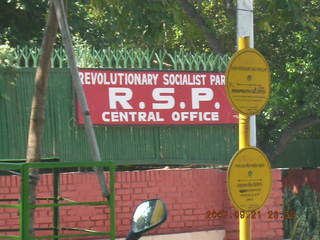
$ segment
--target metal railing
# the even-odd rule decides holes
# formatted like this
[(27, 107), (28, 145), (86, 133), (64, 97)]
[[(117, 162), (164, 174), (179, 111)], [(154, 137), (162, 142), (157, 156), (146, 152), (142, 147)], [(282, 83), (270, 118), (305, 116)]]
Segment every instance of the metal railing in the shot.
[[(115, 166), (112, 162), (95, 162), (65, 163), (58, 162), (50, 163), (46, 162), (36, 163), (10, 163), (1, 161), (0, 166), (0, 171), (10, 175), (13, 174), (20, 176), (20, 195), (19, 199), (0, 199), (0, 209), (5, 208), (17, 209), (19, 217), (19, 229), (1, 229), (0, 234), (0, 239), (12, 239), (27, 240), (38, 239), (62, 239), (80, 237), (87, 237), (91, 236), (100, 237), (108, 237), (111, 239), (115, 239)], [(110, 200), (98, 201), (82, 201), (78, 202), (61, 197), (59, 193), (59, 169), (67, 170), (65, 169), (86, 168), (93, 168), (96, 167), (103, 167), (109, 170), (109, 178)], [(110, 231), (97, 231), (90, 229), (64, 227), (59, 225), (59, 208), (69, 206), (105, 206), (103, 205), (109, 206), (110, 210)], [(30, 188), (29, 183), (29, 169), (35, 168), (41, 171), (52, 171), (53, 177), (53, 196), (44, 199), (52, 202), (47, 204), (30, 204), (29, 199)], [(35, 229), (36, 232), (41, 231), (52, 231), (53, 235), (41, 236), (30, 236), (29, 230), (30, 224), (30, 212), (32, 208), (53, 208), (52, 223), (53, 228), (39, 228)], [(81, 232), (76, 234), (62, 234), (59, 232), (65, 230)], [(9, 232), (16, 232), (19, 234), (11, 235)], [(10, 204), (2, 204), (1, 202), (10, 202)], [(7, 235), (2, 235), (1, 232), (7, 232)]]
[[(216, 55), (212, 53), (195, 53), (187, 52), (182, 50), (171, 52), (163, 50), (156, 51), (147, 49), (144, 50), (140, 49), (113, 49), (109, 48), (99, 50), (86, 47), (88, 48), (74, 49), (77, 57), (78, 67), (87, 68), (122, 68), (147, 69), (170, 70), (204, 71), (224, 72), (231, 56), (226, 55), (222, 56)], [(40, 50), (39, 48), (21, 47), (16, 48), (14, 53), (16, 61), (16, 65), (19, 67), (36, 67), (38, 62)], [(51, 60), (51, 64), (52, 68), (64, 68), (68, 67), (65, 52), (63, 48), (58, 48), (54, 50)]]

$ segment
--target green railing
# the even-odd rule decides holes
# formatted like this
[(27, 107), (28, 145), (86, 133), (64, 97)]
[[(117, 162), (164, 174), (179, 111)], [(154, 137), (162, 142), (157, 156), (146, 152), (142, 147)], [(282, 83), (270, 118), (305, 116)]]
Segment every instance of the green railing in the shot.
[[(54, 162), (54, 163), (43, 162), (39, 163), (10, 163), (1, 161), (0, 166), (0, 172), (6, 174), (14, 174), (20, 176), (20, 199), (1, 199), (2, 202), (15, 202), (15, 204), (0, 204), (0, 208), (14, 208), (18, 210), (19, 218), (19, 229), (1, 229), (0, 234), (0, 239), (17, 239), (21, 240), (46, 239), (62, 239), (80, 237), (108, 237), (111, 239), (115, 239), (115, 182), (115, 165), (111, 162), (91, 162), (69, 163)], [(59, 195), (59, 178), (60, 170), (67, 171), (67, 169), (90, 168), (94, 168), (96, 167), (102, 167), (109, 170), (109, 182), (110, 198), (109, 200), (99, 201), (75, 202), (64, 198)], [(110, 208), (110, 230), (102, 232), (89, 229), (64, 227), (59, 225), (59, 208), (67, 206), (102, 206), (107, 204)], [(53, 175), (53, 197), (45, 198), (45, 200), (53, 202), (49, 204), (37, 204), (31, 205), (29, 202), (29, 198), (30, 188), (29, 183), (30, 179), (29, 172), (31, 168), (39, 169), (39, 171), (52, 171)], [(52, 228), (39, 228), (35, 229), (36, 233), (39, 231), (52, 231), (53, 235), (43, 236), (30, 236), (29, 232), (30, 222), (30, 212), (32, 208), (52, 208), (53, 212), (52, 221)], [(76, 234), (60, 234), (62, 230), (74, 231), (81, 232)], [(19, 235), (9, 235), (10, 232), (18, 232)], [(6, 232), (8, 235), (1, 235), (1, 232)], [(36, 198), (42, 200), (43, 198)]]
[[(98, 50), (91, 48), (85, 48), (77, 49), (76, 47), (75, 52), (77, 57), (78, 67), (87, 68), (121, 68), (148, 69), (171, 70), (204, 71), (224, 72), (229, 61), (230, 57), (227, 55), (223, 56), (215, 55), (211, 53), (192, 53), (180, 50), (181, 51), (168, 52), (164, 50), (157, 51), (146, 49), (145, 50), (139, 49), (134, 50), (130, 49), (112, 49), (110, 48)], [(40, 50), (39, 48), (17, 47), (14, 53), (16, 61), (16, 65), (20, 67), (36, 67), (38, 62)], [(51, 60), (51, 66), (55, 68), (65, 68), (68, 66), (65, 52), (63, 48), (58, 48), (54, 50)]]

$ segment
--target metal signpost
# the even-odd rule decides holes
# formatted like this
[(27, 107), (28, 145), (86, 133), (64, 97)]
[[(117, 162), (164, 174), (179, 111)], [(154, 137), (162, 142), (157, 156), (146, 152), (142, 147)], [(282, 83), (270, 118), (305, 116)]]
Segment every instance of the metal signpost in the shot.
[(239, 51), (231, 58), (226, 74), (228, 80), (226, 85), (229, 98), (232, 105), (238, 112), (249, 116), (257, 114), (261, 112), (268, 101), (270, 94), (270, 72), (268, 64), (264, 58), (256, 49), (246, 48)]
[(250, 212), (260, 209), (264, 204), (268, 197), (271, 190), (272, 174), (269, 161), (264, 153), (256, 147), (250, 147), (250, 116), (260, 113), (268, 101), (270, 94), (270, 72), (268, 64), (262, 55), (256, 50), (249, 48), (249, 37), (239, 37), (239, 50), (232, 58), (227, 68), (226, 81), (226, 89), (228, 98), (235, 110), (239, 112), (239, 150), (234, 156), (229, 164), (227, 184), (230, 198), (235, 207), (245, 212), (245, 217), (239, 217), (239, 240), (251, 240)]
[(262, 151), (255, 147), (248, 147), (240, 150), (236, 153), (232, 159), (229, 167), (228, 176), (228, 190), (229, 196), (232, 201), (240, 210), (249, 212), (253, 212), (261, 208), (264, 204), (268, 197), (269, 193), (271, 189), (272, 180), (272, 176), (270, 164), (268, 159)]

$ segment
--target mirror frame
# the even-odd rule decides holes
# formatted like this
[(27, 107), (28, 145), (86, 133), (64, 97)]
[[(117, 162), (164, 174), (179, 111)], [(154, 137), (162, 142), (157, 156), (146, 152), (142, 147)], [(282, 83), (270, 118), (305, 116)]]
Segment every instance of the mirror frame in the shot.
[(151, 199), (145, 200), (139, 203), (136, 207), (133, 213), (131, 221), (131, 228), (132, 230), (130, 231), (133, 231), (133, 217), (138, 207), (145, 202), (151, 201), (154, 200), (158, 200), (162, 202), (164, 206), (164, 212), (165, 214), (162, 220), (158, 223), (150, 227), (138, 232), (135, 232), (133, 233), (140, 234), (138, 233), (142, 234), (150, 230), (155, 228), (161, 224), (166, 221), (168, 214), (167, 206), (166, 205), (164, 201), (158, 198), (153, 198), (155, 199)]

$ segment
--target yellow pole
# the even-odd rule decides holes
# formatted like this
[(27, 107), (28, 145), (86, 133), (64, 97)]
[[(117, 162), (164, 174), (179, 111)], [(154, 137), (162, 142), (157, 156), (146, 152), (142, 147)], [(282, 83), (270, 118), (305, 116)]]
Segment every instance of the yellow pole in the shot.
[[(243, 148), (251, 146), (250, 145), (250, 128), (249, 130), (250, 123), (250, 117), (242, 114), (239, 114), (239, 151)], [(249, 215), (249, 213), (246, 213), (244, 218), (241, 218), (239, 213), (239, 240), (251, 240), (251, 223)], [(249, 48), (249, 37), (240, 37), (238, 40), (238, 50), (243, 50), (241, 49)]]

